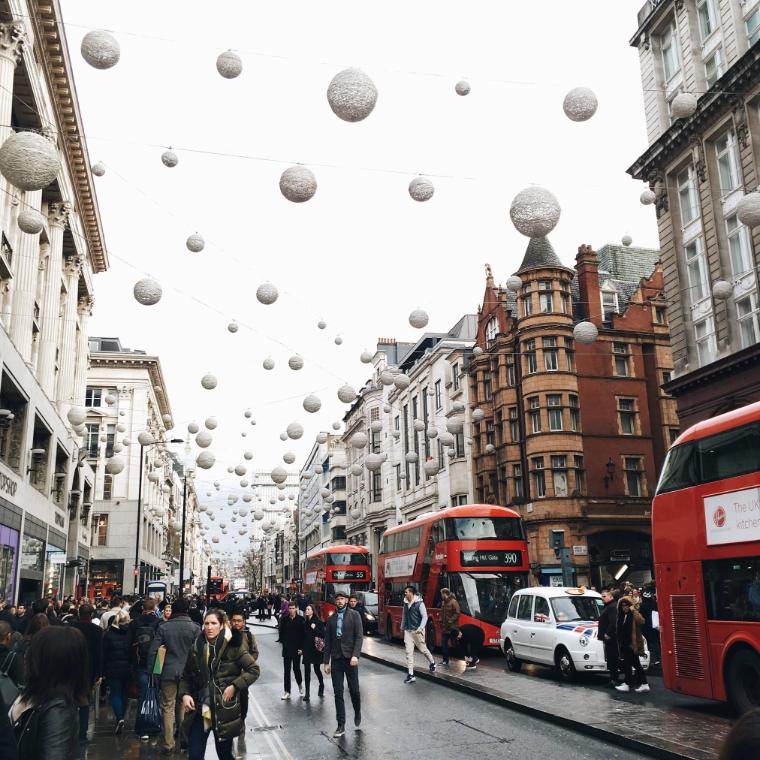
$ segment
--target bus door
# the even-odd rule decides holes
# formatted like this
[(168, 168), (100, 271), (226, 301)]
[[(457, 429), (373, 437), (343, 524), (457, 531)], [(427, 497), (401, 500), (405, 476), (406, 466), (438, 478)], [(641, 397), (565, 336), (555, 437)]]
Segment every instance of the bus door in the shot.
[(663, 654), (663, 666), (666, 684), (675, 691), (682, 691), (688, 687), (688, 694), (709, 698), (713, 696), (708, 656), (709, 639), (705, 620), (700, 621), (700, 610), (705, 610), (704, 590), (702, 580), (701, 562), (664, 563), (657, 565), (657, 578)]

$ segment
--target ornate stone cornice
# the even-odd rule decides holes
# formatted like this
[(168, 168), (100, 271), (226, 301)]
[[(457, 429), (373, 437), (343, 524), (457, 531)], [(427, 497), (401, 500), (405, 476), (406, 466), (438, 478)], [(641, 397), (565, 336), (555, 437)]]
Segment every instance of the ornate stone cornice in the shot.
[(94, 298), (89, 294), (79, 298), (77, 308), (80, 315), (91, 316), (92, 312), (92, 308), (94, 304)]
[(67, 277), (76, 277), (78, 278), (82, 270), (83, 264), (82, 256), (77, 255), (65, 256), (64, 270)]
[(51, 226), (57, 226), (64, 229), (67, 227), (69, 218), (71, 211), (71, 204), (68, 202), (54, 202), (49, 205), (48, 212), (48, 221)]
[(0, 56), (11, 60), (14, 65), (17, 65), (21, 59), (27, 39), (26, 33), (23, 24), (14, 20), (14, 22), (0, 23)]

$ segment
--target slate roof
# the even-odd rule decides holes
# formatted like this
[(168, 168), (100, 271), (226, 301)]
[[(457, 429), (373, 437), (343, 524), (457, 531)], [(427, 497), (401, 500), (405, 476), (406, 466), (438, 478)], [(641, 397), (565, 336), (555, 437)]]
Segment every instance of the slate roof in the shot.
[(562, 263), (553, 248), (549, 240), (545, 236), (540, 238), (531, 238), (528, 245), (522, 262), (516, 274), (518, 274), (535, 269), (540, 269), (549, 267), (566, 268)]

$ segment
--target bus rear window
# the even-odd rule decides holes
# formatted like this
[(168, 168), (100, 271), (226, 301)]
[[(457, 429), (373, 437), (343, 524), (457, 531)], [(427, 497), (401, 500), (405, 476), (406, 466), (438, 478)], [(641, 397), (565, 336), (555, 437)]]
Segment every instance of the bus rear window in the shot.
[(760, 621), (760, 557), (749, 556), (730, 559), (710, 560), (702, 562), (706, 604), (708, 619), (734, 621)]
[(494, 539), (501, 540), (522, 540), (524, 536), (521, 520), (517, 518), (465, 517), (467, 518), (447, 518), (446, 523), (446, 538), (460, 540)]
[(327, 563), (330, 564), (342, 566), (357, 565), (369, 565), (368, 555), (363, 553), (346, 553), (330, 553), (327, 558)]

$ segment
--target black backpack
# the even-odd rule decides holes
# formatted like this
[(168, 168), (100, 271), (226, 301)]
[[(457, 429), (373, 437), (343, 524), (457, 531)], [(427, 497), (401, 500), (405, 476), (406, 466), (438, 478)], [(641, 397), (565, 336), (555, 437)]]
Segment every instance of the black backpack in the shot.
[(155, 635), (156, 626), (148, 624), (149, 625), (139, 625), (136, 630), (135, 640), (133, 644), (135, 648), (137, 664), (140, 666), (147, 666), (148, 656), (151, 644)]

